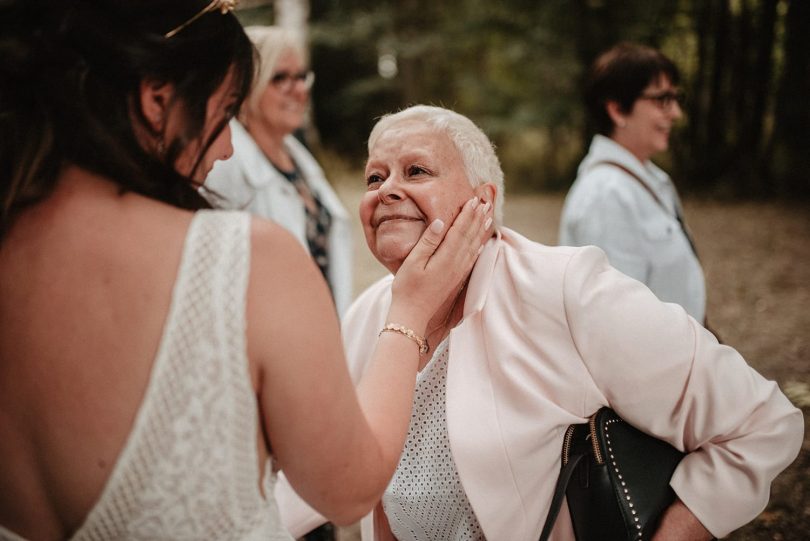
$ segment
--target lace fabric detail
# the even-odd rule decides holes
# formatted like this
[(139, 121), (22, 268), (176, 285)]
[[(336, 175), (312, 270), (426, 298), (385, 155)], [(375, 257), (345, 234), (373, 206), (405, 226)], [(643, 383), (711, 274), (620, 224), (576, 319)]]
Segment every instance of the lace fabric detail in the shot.
[(275, 479), (268, 463), (263, 496), (260, 492), (257, 441), (258, 408), (248, 370), (245, 334), (245, 301), (249, 268), (250, 217), (245, 212), (199, 211), (191, 222), (161, 342), (144, 398), (129, 437), (98, 502), (72, 540), (252, 539), (291, 540), (281, 526), (272, 490)]

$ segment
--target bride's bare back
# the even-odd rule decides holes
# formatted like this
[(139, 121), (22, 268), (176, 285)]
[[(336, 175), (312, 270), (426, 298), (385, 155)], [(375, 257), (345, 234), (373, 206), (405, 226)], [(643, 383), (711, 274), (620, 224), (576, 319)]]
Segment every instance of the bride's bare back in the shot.
[(62, 537), (78, 527), (99, 495), (124, 444), (144, 394), (168, 310), (184, 237), (192, 214), (136, 195), (119, 195), (114, 185), (73, 170), (48, 201), (23, 214), (0, 248), (0, 412), (0, 487), (0, 524), (13, 525), (23, 516), (47, 538)]

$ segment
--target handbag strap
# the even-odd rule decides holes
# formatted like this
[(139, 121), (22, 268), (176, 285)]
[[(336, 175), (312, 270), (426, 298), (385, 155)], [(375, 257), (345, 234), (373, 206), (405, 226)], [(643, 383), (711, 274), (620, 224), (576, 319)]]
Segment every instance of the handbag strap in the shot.
[(566, 490), (576, 467), (579, 462), (585, 455), (583, 452), (570, 457), (566, 465), (562, 468), (556, 484), (555, 490), (547, 516), (539, 541), (546, 541), (550, 535), (559, 513), (565, 494)]
[[(614, 161), (605, 160), (594, 163), (590, 168), (600, 165), (608, 165), (613, 166), (622, 170), (639, 183), (665, 212), (669, 213), (670, 211), (658, 196), (640, 176), (622, 164)], [(689, 244), (694, 255), (700, 261), (694, 241), (686, 226), (682, 216), (676, 205), (675, 212), (675, 216), (684, 235)], [(704, 315), (703, 325), (714, 334), (718, 341), (722, 341), (719, 335), (714, 329), (709, 326), (707, 315)]]
[[(601, 165), (609, 165), (622, 170), (639, 183), (662, 209), (668, 214), (671, 213), (669, 209), (652, 189), (640, 176), (630, 169), (622, 164), (614, 161), (605, 160), (594, 163), (591, 168)], [(696, 258), (698, 257), (694, 241), (686, 226), (682, 216), (676, 204), (675, 211), (675, 217)]]

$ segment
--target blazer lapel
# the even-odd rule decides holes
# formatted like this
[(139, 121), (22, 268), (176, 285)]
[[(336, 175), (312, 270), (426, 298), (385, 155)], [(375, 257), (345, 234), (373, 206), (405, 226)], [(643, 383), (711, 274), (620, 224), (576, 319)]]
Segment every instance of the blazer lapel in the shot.
[(447, 391), (446, 402), (448, 431), (451, 450), (464, 490), (487, 539), (503, 539), (507, 531), (510, 539), (527, 538), (528, 524), (501, 433), (490, 371), (489, 356), (482, 329), (481, 312), (499, 255), (500, 232), (496, 238), (488, 242), (477, 263), (471, 277), (464, 312), (464, 320), (450, 333), (450, 357), (448, 363)]

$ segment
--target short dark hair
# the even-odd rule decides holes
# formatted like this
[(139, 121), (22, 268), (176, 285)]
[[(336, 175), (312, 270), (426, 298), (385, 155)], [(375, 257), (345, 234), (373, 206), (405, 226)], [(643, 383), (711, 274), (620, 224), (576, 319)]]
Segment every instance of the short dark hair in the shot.
[[(111, 179), (125, 191), (131, 191), (184, 208), (202, 208), (208, 206), (191, 179), (176, 172), (173, 165), (178, 155), (204, 132), (207, 102), (231, 71), (234, 75), (232, 92), (238, 96), (234, 113), (247, 95), (252, 82), (254, 48), (233, 13), (223, 14), (216, 10), (203, 15), (168, 39), (165, 34), (203, 10), (211, 0), (74, 0), (66, 3), (43, 0), (6, 0), (0, 3), (0, 208), (0, 240), (7, 231), (16, 215), (23, 209), (49, 196), (64, 165), (74, 164)], [(151, 132), (140, 107), (140, 85), (145, 79), (174, 85), (176, 99), (171, 104), (184, 118), (183, 134), (166, 143), (166, 151), (159, 157), (143, 148), (136, 135), (136, 123)], [(198, 167), (206, 150), (227, 124), (227, 116), (204, 142), (194, 167)]]
[(585, 105), (596, 132), (609, 136), (615, 127), (606, 110), (606, 102), (616, 101), (623, 112), (629, 112), (645, 88), (663, 75), (674, 85), (680, 84), (680, 74), (674, 63), (659, 51), (653, 48), (635, 43), (623, 42), (600, 54), (592, 64), (587, 76), (584, 91)]

